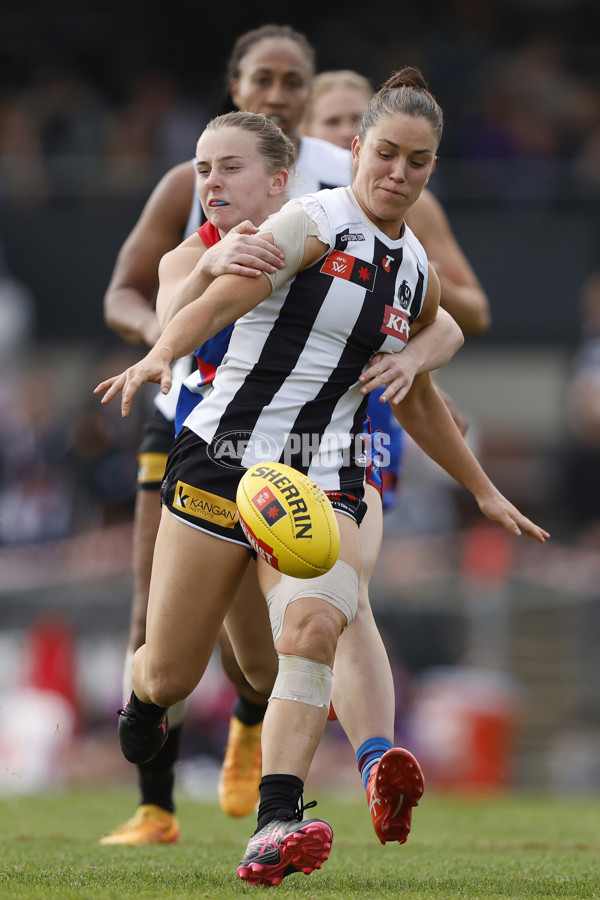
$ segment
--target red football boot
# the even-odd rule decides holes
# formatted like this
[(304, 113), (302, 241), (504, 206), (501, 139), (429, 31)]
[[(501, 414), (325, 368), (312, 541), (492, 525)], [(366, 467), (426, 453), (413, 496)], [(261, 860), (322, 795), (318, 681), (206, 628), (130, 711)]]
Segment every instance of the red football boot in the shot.
[(369, 776), (367, 787), (367, 799), (375, 831), (382, 845), (390, 841), (406, 842), (411, 826), (412, 809), (418, 805), (425, 787), (423, 774), (415, 757), (407, 750), (400, 748), (391, 748), (383, 754), (378, 764), (374, 766)]

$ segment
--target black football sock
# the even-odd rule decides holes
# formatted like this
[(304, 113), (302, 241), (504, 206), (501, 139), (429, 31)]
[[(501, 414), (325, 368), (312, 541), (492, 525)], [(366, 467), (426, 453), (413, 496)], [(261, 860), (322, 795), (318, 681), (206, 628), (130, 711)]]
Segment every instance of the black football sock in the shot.
[(232, 714), (245, 725), (252, 726), (261, 722), (264, 718), (268, 704), (267, 700), (262, 704), (258, 704), (250, 701), (239, 695), (233, 709)]
[(142, 720), (156, 720), (160, 718), (167, 708), (156, 705), (152, 703), (147, 703), (140, 700), (132, 690), (129, 702), (132, 712)]
[(283, 774), (275, 774), (262, 777), (259, 787), (260, 797), (258, 812), (257, 832), (274, 819), (278, 818), (289, 819), (294, 818), (297, 812), (299, 802), (303, 792), (304, 784), (302, 780), (296, 776)]
[(138, 782), (140, 790), (142, 804), (151, 804), (160, 807), (170, 813), (174, 812), (175, 808), (173, 796), (174, 782), (174, 772), (172, 769), (160, 772), (150, 772), (144, 771), (145, 765), (138, 766)]
[(153, 804), (173, 813), (175, 809), (173, 794), (175, 775), (174, 768), (179, 756), (179, 748), (183, 725), (181, 724), (170, 729), (164, 745), (154, 758), (148, 762), (138, 766), (138, 779), (141, 795), (141, 804)]

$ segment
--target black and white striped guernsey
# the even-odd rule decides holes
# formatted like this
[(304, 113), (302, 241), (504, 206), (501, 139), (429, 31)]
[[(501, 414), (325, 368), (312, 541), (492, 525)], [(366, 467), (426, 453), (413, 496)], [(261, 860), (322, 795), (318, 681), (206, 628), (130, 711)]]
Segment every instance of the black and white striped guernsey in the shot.
[[(297, 160), (288, 185), (288, 196), (295, 197), (321, 188), (348, 185), (351, 180), (351, 152), (318, 138), (302, 136)], [(174, 420), (178, 394), (182, 383), (196, 368), (193, 357), (187, 357), (176, 362), (172, 371), (173, 383), (172, 388), (167, 395), (156, 391), (153, 403), (168, 421)], [(195, 232), (205, 220), (194, 178), (194, 187), (189, 216), (182, 236), (182, 240)], [(195, 173), (195, 159), (190, 161)]]
[[(420, 313), (427, 288), (428, 263), (425, 251), (406, 224), (401, 239), (391, 240), (369, 221), (359, 206), (350, 187), (320, 191), (289, 202), (302, 205), (319, 226), (321, 240), (331, 248), (319, 261), (290, 279), (235, 324), (226, 355), (216, 374), (213, 392), (191, 412), (184, 424), (217, 450), (230, 434), (243, 437), (241, 467), (276, 458), (304, 471), (328, 491), (349, 490), (363, 482), (365, 461), (361, 461), (359, 437), (363, 431), (367, 398), (360, 394), (358, 378), (374, 351), (402, 351), (408, 338), (410, 324)], [(269, 231), (269, 219), (260, 230)]]

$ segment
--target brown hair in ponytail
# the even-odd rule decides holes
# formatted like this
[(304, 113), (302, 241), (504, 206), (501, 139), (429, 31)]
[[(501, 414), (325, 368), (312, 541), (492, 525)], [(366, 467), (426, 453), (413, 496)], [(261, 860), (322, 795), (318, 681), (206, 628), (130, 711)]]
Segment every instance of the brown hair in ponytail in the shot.
[(443, 129), (443, 113), (438, 103), (430, 92), (426, 81), (420, 70), (414, 67), (405, 67), (390, 76), (371, 100), (363, 116), (359, 134), (361, 142), (368, 131), (388, 115), (402, 114), (412, 117), (423, 117), (429, 121), (436, 136), (437, 143), (439, 147)]

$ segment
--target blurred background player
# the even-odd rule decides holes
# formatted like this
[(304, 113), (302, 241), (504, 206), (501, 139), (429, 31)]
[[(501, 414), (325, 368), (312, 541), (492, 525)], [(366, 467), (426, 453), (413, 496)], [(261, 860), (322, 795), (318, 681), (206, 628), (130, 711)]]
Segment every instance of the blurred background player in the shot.
[(300, 127), (304, 135), (320, 138), (350, 151), (353, 139), (358, 133), (361, 119), (367, 104), (373, 95), (373, 91), (370, 81), (364, 76), (353, 70), (346, 69), (320, 72), (313, 80), (311, 94)]
[(568, 515), (570, 528), (576, 541), (582, 545), (594, 550), (600, 548), (600, 269), (588, 275), (583, 283), (579, 302), (580, 320), (580, 338), (572, 360), (572, 370), (566, 398), (566, 408), (569, 439), (566, 447), (563, 506)]

